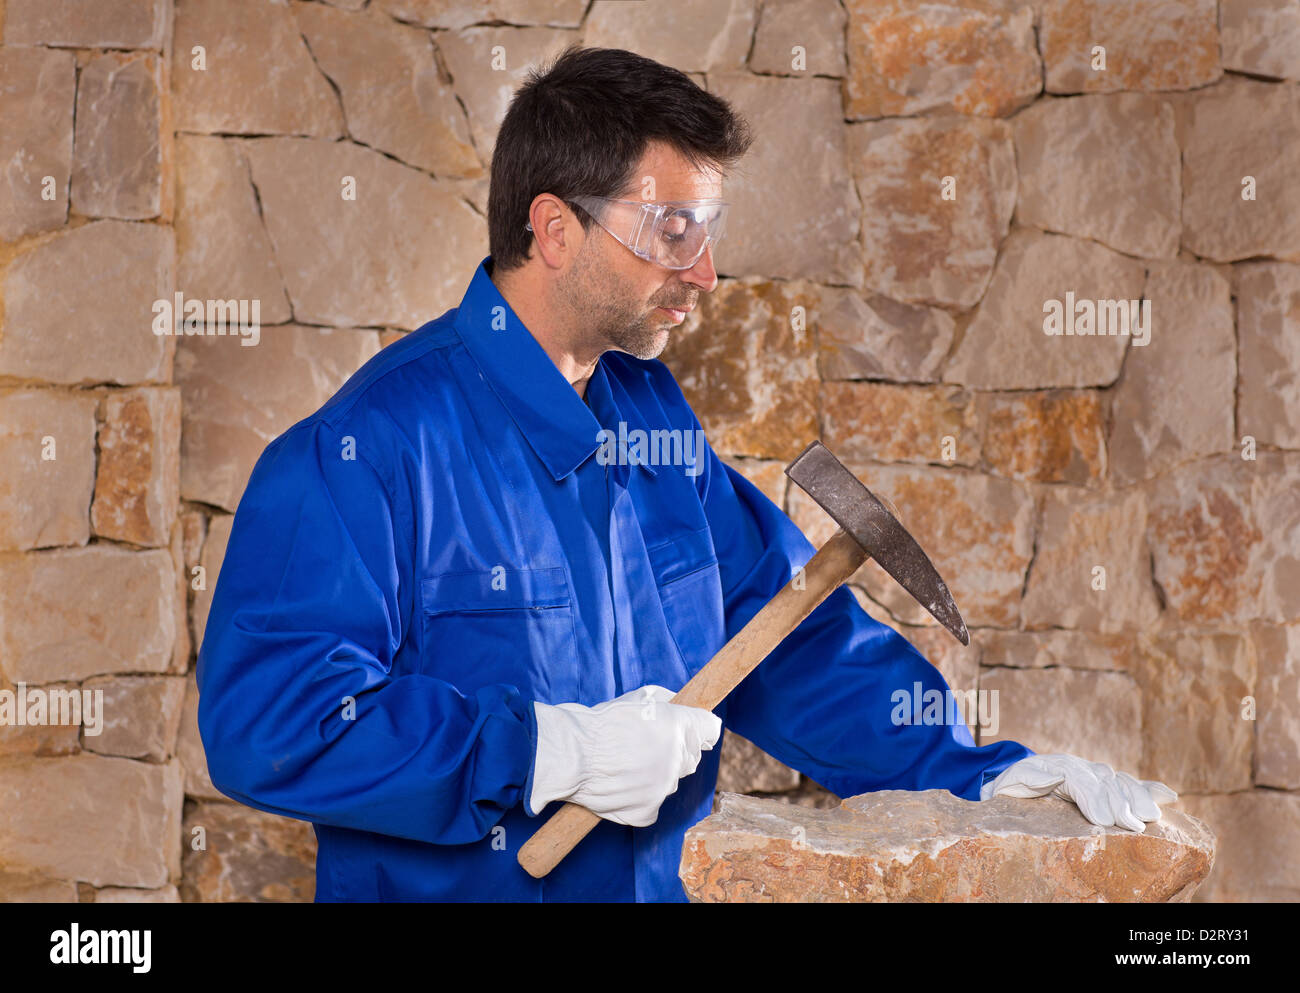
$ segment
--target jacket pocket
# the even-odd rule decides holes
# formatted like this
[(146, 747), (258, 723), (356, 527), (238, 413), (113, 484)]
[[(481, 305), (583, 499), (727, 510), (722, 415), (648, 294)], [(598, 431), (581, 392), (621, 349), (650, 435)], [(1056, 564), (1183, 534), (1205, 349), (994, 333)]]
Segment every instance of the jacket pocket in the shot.
[(574, 608), (564, 568), (508, 569), (501, 567), (493, 570), (452, 572), (427, 577), (421, 580), (421, 602), (424, 624), (424, 673), (452, 683), (466, 696), (483, 686), (499, 683), (515, 687), (526, 697), (548, 703), (570, 702), (579, 699), (580, 667), (577, 655)]
[(655, 545), (647, 550), (655, 577), (666, 624), (675, 642), (688, 678), (705, 665), (725, 642), (725, 629), (719, 565), (713, 550), (711, 532), (706, 528)]

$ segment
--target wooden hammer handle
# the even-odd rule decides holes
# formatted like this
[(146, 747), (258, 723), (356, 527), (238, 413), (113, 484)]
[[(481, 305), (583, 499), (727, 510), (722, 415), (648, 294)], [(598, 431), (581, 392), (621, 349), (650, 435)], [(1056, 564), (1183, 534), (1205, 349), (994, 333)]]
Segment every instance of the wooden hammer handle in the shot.
[[(688, 681), (670, 702), (712, 710), (826, 598), (858, 569), (869, 557), (857, 541), (841, 529), (812, 557), (800, 576), (796, 576), (737, 633), (716, 655)], [(520, 848), (517, 861), (534, 878), (543, 878), (600, 822), (600, 816), (575, 803), (566, 803)]]

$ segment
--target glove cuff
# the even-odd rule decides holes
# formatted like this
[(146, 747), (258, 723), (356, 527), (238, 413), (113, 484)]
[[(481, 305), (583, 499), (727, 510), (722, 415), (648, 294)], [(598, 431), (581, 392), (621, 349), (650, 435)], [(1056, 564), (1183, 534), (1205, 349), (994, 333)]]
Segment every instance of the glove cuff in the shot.
[(570, 799), (582, 785), (583, 755), (583, 738), (580, 717), (570, 709), (575, 705), (555, 706), (533, 701), (537, 727), (537, 745), (534, 761), (532, 789), (527, 801), (527, 808), (537, 814), (550, 801)]

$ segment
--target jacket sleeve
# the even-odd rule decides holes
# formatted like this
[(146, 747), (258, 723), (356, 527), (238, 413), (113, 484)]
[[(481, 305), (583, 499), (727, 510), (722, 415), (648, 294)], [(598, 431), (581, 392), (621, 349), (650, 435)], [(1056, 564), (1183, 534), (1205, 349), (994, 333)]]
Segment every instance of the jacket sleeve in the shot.
[(199, 726), (212, 781), (225, 794), (254, 808), (314, 822), (436, 843), (465, 843), (482, 838), (521, 797), (531, 774), (537, 733), (531, 704), (511, 685), (489, 685), (466, 697), (450, 683), (393, 666), (412, 614), (414, 514), (362, 453), (355, 440), (316, 417), (299, 423), (271, 443), (258, 460), (236, 514), (198, 658)]
[[(845, 585), (835, 590), (728, 698), (724, 720), (729, 728), (841, 797), (885, 789), (945, 789), (965, 799), (978, 800), (980, 786), (1010, 764), (1033, 753), (1023, 745), (1007, 740), (977, 748), (965, 724), (902, 724), (892, 720), (895, 690), (912, 694), (917, 683), (945, 694), (948, 688), (943, 676), (900, 633), (868, 616)], [(811, 558), (815, 550), (789, 518), (742, 475), (724, 464), (709, 446), (707, 468), (698, 479), (720, 564), (728, 639), (738, 632)]]

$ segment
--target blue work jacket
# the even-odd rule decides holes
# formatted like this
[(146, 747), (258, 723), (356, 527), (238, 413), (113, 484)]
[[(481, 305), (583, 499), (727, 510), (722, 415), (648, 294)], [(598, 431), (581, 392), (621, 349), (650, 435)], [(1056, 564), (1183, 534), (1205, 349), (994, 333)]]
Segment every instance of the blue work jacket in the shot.
[[(653, 826), (634, 828), (604, 821), (547, 877), (535, 881), (515, 861), (518, 848), (561, 804), (529, 809), (537, 730), (531, 701), (593, 705), (652, 682), (676, 691), (804, 565), (815, 550), (785, 514), (713, 452), (667, 366), (610, 350), (601, 357), (582, 399), (495, 289), (489, 257), (480, 264), (460, 305), (385, 348), (361, 367), (325, 405), (272, 441), (259, 458), (237, 509), (198, 659), (199, 725), (212, 781), (223, 793), (251, 807), (313, 822), (318, 840), (317, 900), (683, 901), (678, 871), (685, 829), (709, 814), (720, 758), (716, 747), (665, 801)], [(964, 723), (896, 723), (894, 691), (948, 689), (940, 673), (898, 632), (870, 618), (841, 586), (715, 710), (726, 726), (842, 797), (887, 788), (943, 788), (972, 800), (985, 780), (1032, 752), (1011, 740), (976, 748)]]

